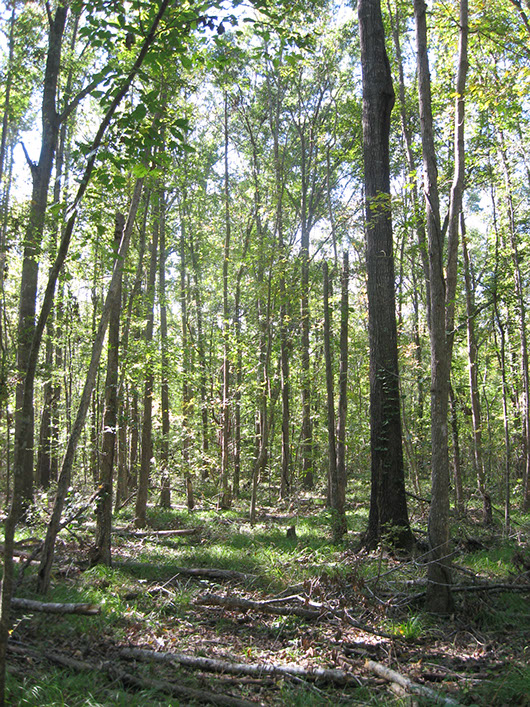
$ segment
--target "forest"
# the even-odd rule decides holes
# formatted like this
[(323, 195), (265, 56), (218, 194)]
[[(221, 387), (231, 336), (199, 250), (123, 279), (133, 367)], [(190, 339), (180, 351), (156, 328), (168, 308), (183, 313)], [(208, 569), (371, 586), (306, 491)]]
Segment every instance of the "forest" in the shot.
[(0, 705), (528, 705), (530, 692), (530, 342), (526, 310), (530, 287), (530, 0), (3, 0), (0, 4), (0, 507), (3, 563), (0, 599)]

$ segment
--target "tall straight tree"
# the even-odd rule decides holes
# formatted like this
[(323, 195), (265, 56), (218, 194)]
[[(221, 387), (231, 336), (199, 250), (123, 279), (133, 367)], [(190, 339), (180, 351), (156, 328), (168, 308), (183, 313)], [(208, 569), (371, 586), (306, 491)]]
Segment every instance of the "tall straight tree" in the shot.
[(366, 201), (366, 251), (370, 361), (371, 482), (371, 496), (368, 526), (365, 536), (366, 547), (374, 547), (386, 535), (396, 548), (411, 549), (413, 542), (408, 516), (405, 489), (399, 389), (392, 226), (390, 200), (390, 166), (389, 153), (390, 119), (395, 99), (389, 63), (386, 51), (380, 0), (360, 0), (358, 6), (361, 54), (363, 97), (363, 134), (364, 174)]
[[(99, 494), (95, 510), (96, 520), (96, 528), (94, 550), (91, 560), (94, 564), (99, 563), (110, 566), (111, 562), (111, 543), (113, 476), (116, 442), (116, 432), (118, 416), (118, 390), (120, 321), (122, 278), (122, 270), (118, 269), (117, 285), (110, 304), (106, 380), (105, 385), (105, 405), (103, 418), (102, 441), (99, 462), (98, 478)], [(117, 254), (125, 225), (125, 215), (119, 212), (115, 216), (114, 244)]]
[(459, 34), (459, 50), (457, 64), (454, 142), (454, 174), (449, 203), (446, 254), (444, 254), (444, 233), (441, 225), (436, 153), (434, 138), (427, 37), (426, 6), (424, 0), (413, 0), (416, 23), (419, 104), (424, 170), (424, 186), (429, 260), (431, 371), (431, 476), (432, 490), (429, 520), (430, 561), (428, 567), (427, 606), (436, 613), (447, 613), (452, 610), (453, 602), (450, 589), (451, 577), (449, 562), (449, 466), (447, 421), (453, 339), (459, 229), (459, 219), (462, 203), (464, 172), (464, 96), (467, 68), (468, 0), (460, 1)]
[(19, 379), (16, 396), (15, 439), (21, 440), (24, 428), (28, 433), (24, 443), (15, 445), (15, 467), (20, 469), (17, 493), (20, 497), (20, 507), (23, 511), (33, 498), (33, 405), (26, 411), (23, 407), (24, 380), (27, 370), (35, 326), (35, 321), (39, 260), (39, 247), (44, 231), (49, 186), (58, 139), (61, 120), (57, 108), (57, 96), (63, 39), (68, 11), (68, 3), (59, 2), (52, 16), (48, 5), (49, 35), (47, 56), (43, 84), (42, 107), (42, 135), (41, 150), (38, 162), (34, 163), (28, 158), (32, 179), (32, 194), (30, 202), (30, 211), (24, 241), (24, 251), (20, 289), (18, 320), (17, 367)]
[(158, 245), (160, 229), (161, 198), (159, 185), (158, 184), (154, 194), (153, 217), (149, 266), (145, 295), (145, 317), (144, 340), (147, 351), (144, 390), (141, 448), (141, 461), (135, 510), (136, 516), (135, 521), (136, 527), (143, 528), (147, 522), (146, 518), (149, 482), (151, 470), (151, 462), (153, 454), (153, 432), (152, 417), (155, 370), (153, 342), (154, 336), (156, 278), (158, 263)]

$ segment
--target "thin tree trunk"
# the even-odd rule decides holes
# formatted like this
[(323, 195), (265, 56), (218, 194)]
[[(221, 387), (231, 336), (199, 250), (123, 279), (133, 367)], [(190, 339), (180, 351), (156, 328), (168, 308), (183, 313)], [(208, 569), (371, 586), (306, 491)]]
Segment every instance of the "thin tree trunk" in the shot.
[(280, 271), (279, 280), (280, 302), (280, 351), (282, 416), (281, 429), (281, 466), (280, 499), (287, 499), (291, 492), (290, 406), (290, 353), (288, 327), (286, 280), (285, 282), (286, 256), (283, 231), (283, 206), (284, 184), (283, 173), (284, 169), (283, 158), (280, 154), (279, 130), (280, 126), (281, 92), (281, 87), (278, 87), (270, 120), (273, 144), (276, 208), (276, 226)]
[(337, 506), (338, 490), (337, 467), (335, 415), (334, 388), (334, 382), (331, 343), (331, 317), (329, 297), (331, 287), (328, 263), (324, 259), (323, 264), (323, 293), (324, 315), (324, 341), (325, 371), (327, 395), (327, 417), (328, 439), (328, 490), (329, 506), (333, 511)]
[(468, 22), (467, 0), (460, 1), (459, 46), (456, 85), (454, 145), (455, 151), (455, 165), (449, 205), (446, 272), (444, 277), (443, 233), (441, 225), (431, 99), (431, 92), (427, 46), (426, 5), (424, 0), (413, 0), (416, 24), (420, 119), (424, 165), (424, 184), (429, 254), (431, 360), (431, 472), (432, 488), (429, 523), (430, 560), (428, 567), (427, 607), (435, 613), (448, 613), (452, 611), (453, 601), (450, 589), (451, 575), (449, 560), (449, 469), (448, 446), (448, 405), (453, 338), (459, 226), (458, 222), (462, 201), (464, 170), (464, 96), (467, 71), (467, 44)]
[(523, 479), (523, 495), (522, 502), (523, 510), (528, 510), (530, 506), (530, 484), (529, 480), (530, 472), (530, 377), (526, 320), (526, 307), (524, 283), (521, 268), (521, 257), (519, 245), (516, 236), (515, 208), (513, 201), (513, 194), (511, 178), (504, 140), (504, 136), (501, 129), (500, 134), (500, 155), (504, 173), (508, 209), (510, 241), (516, 300), (516, 309), (519, 322), (520, 363), (523, 387), (522, 433), (524, 462)]
[(145, 378), (144, 383), (140, 465), (135, 512), (135, 524), (139, 529), (146, 526), (146, 516), (153, 447), (152, 415), (155, 368), (153, 346), (156, 279), (157, 271), (158, 244), (160, 231), (160, 217), (161, 209), (159, 192), (155, 192), (153, 215), (151, 247), (149, 266), (144, 304), (145, 310), (145, 326), (143, 340), (146, 351)]
[(99, 363), (114, 297), (121, 280), (121, 273), (128, 249), (133, 226), (142, 190), (143, 179), (139, 179), (136, 183), (126, 224), (101, 315), (99, 327), (92, 347), (91, 358), (76, 418), (69, 438), (58, 481), (56, 496), (52, 513), (48, 526), (38, 571), (38, 591), (43, 594), (48, 591), (55, 547), (55, 542), (60, 526), (60, 521), (65, 498), (70, 484), (71, 472), (78, 443), (82, 433), (96, 378)]
[[(169, 399), (169, 375), (170, 367), (168, 346), (166, 272), (167, 247), (166, 242), (166, 200), (165, 191), (161, 188), (160, 195), (160, 223), (159, 264), (159, 296), (160, 328), (161, 400), (162, 433), (160, 443), (160, 462), (162, 474), (162, 481), (160, 497), (160, 506), (167, 509), (171, 507), (171, 492), (169, 466), (169, 438), (170, 430)], [(189, 453), (186, 447), (186, 457), (189, 462)], [(183, 373), (186, 377), (186, 368)], [(186, 435), (188, 431), (186, 426)]]
[[(111, 560), (112, 499), (113, 493), (113, 474), (116, 444), (116, 430), (118, 422), (118, 389), (119, 351), (122, 278), (120, 267), (119, 275), (112, 301), (110, 303), (108, 343), (105, 389), (105, 402), (102, 431), (102, 440), (98, 479), (98, 495), (95, 511), (96, 521), (95, 542), (91, 560), (93, 564), (99, 563), (110, 566)], [(117, 213), (115, 219), (114, 244), (117, 255), (125, 224), (125, 214)]]
[(344, 535), (347, 530), (347, 525), (345, 511), (347, 476), (346, 472), (347, 426), (347, 416), (348, 394), (347, 386), (348, 380), (348, 350), (349, 294), (349, 262), (348, 253), (346, 249), (343, 254), (343, 262), (341, 278), (341, 311), (339, 381), (339, 399), (338, 404), (336, 449), (337, 455), (337, 510), (339, 522), (337, 534)]
[(464, 507), (462, 473), (459, 434), (457, 408), (453, 388), (451, 384), (449, 393), (450, 405), (451, 434), (452, 438), (453, 466), (453, 475), (455, 494), (455, 504), (456, 510), (459, 516), (463, 516)]
[(223, 250), (223, 268), (222, 272), (223, 286), (223, 325), (222, 332), (223, 344), (222, 389), (221, 432), (221, 484), (219, 506), (224, 509), (230, 508), (231, 502), (231, 494), (229, 480), (230, 440), (230, 418), (231, 414), (230, 397), (230, 359), (229, 318), (228, 283), (231, 231), (230, 208), (229, 164), (228, 157), (229, 141), (228, 128), (228, 95), (225, 91), (224, 106), (224, 130), (225, 144), (224, 148), (225, 212), (225, 236)]
[(473, 444), (473, 459), (478, 488), (483, 501), (483, 522), (486, 526), (492, 523), (492, 514), (491, 499), (486, 487), (486, 476), (483, 457), (482, 444), (482, 418), (478, 374), (478, 345), (475, 332), (475, 315), (474, 286), (467, 244), (464, 216), (461, 214), (462, 245), (466, 306), (466, 327), (467, 333), (468, 367), (472, 420)]
[(302, 449), (302, 481), (304, 489), (311, 490), (314, 486), (314, 460), (313, 435), (311, 415), (311, 374), (310, 351), (310, 321), (309, 298), (309, 244), (310, 230), (305, 213), (307, 205), (303, 204), (302, 209), (301, 242), (300, 258), (301, 264), (301, 373), (302, 399), (302, 435), (301, 439)]

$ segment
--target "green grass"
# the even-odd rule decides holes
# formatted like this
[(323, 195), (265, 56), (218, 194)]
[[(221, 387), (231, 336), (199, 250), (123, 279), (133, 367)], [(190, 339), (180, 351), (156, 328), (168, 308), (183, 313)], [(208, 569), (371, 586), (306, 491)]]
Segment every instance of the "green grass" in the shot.
[(118, 684), (113, 686), (100, 671), (81, 673), (55, 669), (39, 670), (38, 674), (21, 679), (7, 675), (6, 703), (20, 707), (151, 707), (159, 706), (176, 707), (183, 703), (157, 691), (147, 691), (125, 692)]

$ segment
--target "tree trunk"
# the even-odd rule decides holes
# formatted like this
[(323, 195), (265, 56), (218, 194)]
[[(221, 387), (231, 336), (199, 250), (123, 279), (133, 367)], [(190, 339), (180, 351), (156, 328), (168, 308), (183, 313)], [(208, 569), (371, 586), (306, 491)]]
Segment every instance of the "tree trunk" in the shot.
[(471, 267), (467, 245), (464, 217), (462, 213), (461, 220), (462, 244), (466, 306), (466, 320), (469, 382), (472, 420), (473, 446), (473, 459), (478, 488), (483, 500), (483, 523), (489, 526), (492, 522), (492, 516), (491, 499), (486, 487), (486, 477), (482, 447), (482, 416), (479, 389), (478, 366), (478, 345), (475, 332), (475, 307), (474, 294), (475, 288), (472, 276)]
[(225, 212), (225, 236), (223, 250), (223, 268), (222, 272), (223, 292), (223, 325), (222, 332), (223, 344), (222, 389), (221, 432), (221, 484), (219, 505), (223, 510), (231, 507), (231, 494), (229, 480), (230, 441), (230, 417), (231, 413), (230, 398), (230, 359), (229, 318), (228, 283), (231, 231), (230, 208), (229, 166), (228, 155), (229, 146), (228, 141), (228, 95), (225, 91), (224, 106), (224, 130), (225, 144), (224, 148)]
[(455, 495), (455, 507), (458, 515), (462, 517), (464, 510), (464, 504), (461, 459), (457, 409), (457, 405), (452, 385), (450, 385), (449, 395), (450, 405), (451, 432), (452, 440), (453, 466), (453, 475)]
[(335, 509), (337, 505), (338, 490), (337, 473), (337, 462), (335, 428), (334, 382), (331, 345), (331, 316), (329, 299), (330, 287), (329, 269), (327, 261), (323, 260), (323, 293), (324, 315), (324, 343), (325, 371), (327, 395), (327, 417), (328, 439), (328, 491), (329, 505), (331, 509)]
[(450, 589), (451, 575), (449, 560), (449, 469), (448, 446), (448, 405), (453, 338), (459, 228), (458, 223), (462, 202), (464, 167), (464, 96), (467, 71), (467, 0), (461, 0), (458, 62), (456, 84), (454, 145), (455, 165), (449, 205), (446, 274), (444, 278), (443, 235), (440, 216), (436, 158), (433, 129), (430, 80), (427, 50), (426, 6), (424, 0), (413, 0), (417, 31), (417, 42), (420, 119), (424, 165), (424, 184), (429, 254), (431, 361), (431, 470), (432, 488), (429, 523), (430, 560), (428, 567), (427, 607), (435, 613), (450, 613), (454, 607)]
[(348, 381), (348, 332), (349, 310), (349, 264), (348, 251), (344, 250), (341, 280), (341, 317), (340, 340), (339, 385), (339, 399), (338, 404), (336, 449), (337, 455), (337, 496), (338, 534), (343, 535), (347, 530), (347, 525), (345, 512), (346, 490), (347, 483), (346, 464), (347, 409), (348, 395), (347, 385)]
[[(95, 542), (94, 551), (91, 558), (93, 564), (99, 563), (110, 566), (111, 560), (112, 499), (113, 491), (113, 473), (116, 444), (116, 430), (118, 422), (118, 385), (121, 295), (121, 268), (118, 269), (119, 275), (116, 288), (110, 303), (108, 343), (105, 389), (105, 402), (102, 431), (102, 441), (99, 466), (98, 485), (99, 492), (95, 509), (96, 521)], [(114, 247), (117, 254), (122, 237), (125, 224), (125, 214), (117, 213), (115, 218)]]
[(42, 136), (40, 157), (37, 164), (31, 163), (32, 189), (27, 229), (25, 234), (18, 317), (17, 372), (19, 379), (16, 391), (15, 439), (15, 479), (18, 510), (23, 513), (33, 497), (33, 395), (25, 407), (23, 403), (24, 390), (35, 326), (35, 320), (40, 247), (43, 238), (49, 186), (59, 133), (59, 117), (57, 111), (57, 90), (61, 59), (62, 43), (68, 11), (68, 4), (59, 3), (50, 24), (46, 65), (44, 77), (41, 113), (42, 117)]
[[(329, 296), (331, 289), (327, 261), (323, 261), (324, 302), (324, 344), (326, 379), (327, 397), (328, 456), (328, 477), (329, 499), (332, 512), (332, 523), (334, 542), (340, 541), (346, 531), (346, 523), (344, 506), (345, 496), (345, 479), (344, 438), (345, 410), (339, 404), (339, 423), (336, 428), (334, 393), (334, 381), (331, 346), (332, 335)], [(341, 304), (341, 347), (344, 343), (343, 338), (343, 310), (344, 302)], [(341, 348), (341, 374), (343, 374), (344, 360), (343, 352)], [(344, 405), (344, 392), (341, 386), (340, 395), (340, 402)], [(340, 449), (340, 476), (339, 473), (339, 445)], [(341, 378), (340, 382), (342, 387), (344, 382)], [(342, 433), (342, 445), (339, 441)]]
[(101, 354), (115, 292), (121, 280), (121, 273), (127, 253), (133, 226), (142, 190), (143, 180), (139, 179), (136, 183), (127, 221), (123, 234), (101, 317), (97, 333), (93, 343), (90, 362), (76, 418), (69, 438), (58, 481), (56, 496), (52, 513), (48, 526), (38, 571), (38, 591), (43, 594), (47, 592), (49, 587), (51, 569), (54, 556), (55, 542), (60, 525), (60, 521), (65, 498), (70, 484), (71, 472), (78, 443), (82, 433), (95, 382)]
[(310, 230), (305, 213), (306, 208), (304, 204), (302, 214), (300, 262), (301, 261), (301, 373), (302, 399), (302, 430), (301, 434), (302, 452), (302, 481), (304, 489), (311, 490), (314, 486), (314, 462), (313, 435), (311, 415), (311, 374), (310, 351), (310, 321), (309, 298), (309, 242)]
[[(167, 256), (166, 235), (166, 200), (165, 191), (161, 188), (160, 195), (160, 232), (159, 255), (159, 295), (160, 327), (161, 401), (162, 433), (160, 443), (160, 460), (162, 475), (162, 480), (160, 498), (160, 506), (167, 509), (171, 507), (171, 491), (169, 467), (169, 440), (170, 426), (169, 403), (169, 375), (170, 367), (168, 347), (167, 303), (166, 282), (166, 260)], [(183, 372), (186, 376), (186, 367)]]
[(145, 313), (145, 326), (143, 338), (146, 354), (141, 441), (141, 456), (135, 512), (135, 525), (139, 528), (145, 527), (148, 495), (153, 449), (152, 434), (152, 414), (155, 367), (153, 346), (154, 324), (155, 296), (161, 206), (160, 201), (160, 193), (156, 190), (154, 201), (151, 247), (148, 276), (144, 301)]
[(366, 250), (370, 353), (371, 492), (370, 511), (365, 540), (366, 547), (374, 547), (384, 538), (397, 548), (410, 549), (413, 543), (408, 517), (405, 490), (398, 372), (394, 269), (390, 196), (390, 174), (389, 149), (390, 119), (394, 98), (389, 62), (386, 54), (380, 0), (360, 0), (358, 6), (361, 46), (361, 60), (363, 80), (363, 143), (366, 201)]
[(521, 360), (520, 364), (523, 387), (523, 399), (522, 430), (524, 463), (523, 476), (523, 491), (522, 504), (523, 510), (529, 510), (530, 504), (530, 377), (527, 334), (526, 325), (526, 308), (524, 279), (521, 269), (521, 259), (520, 248), (516, 236), (516, 219), (511, 178), (504, 140), (504, 136), (501, 129), (500, 134), (500, 156), (503, 167), (507, 197), (509, 224), (509, 231), (516, 301), (516, 308), (519, 325), (520, 356)]

